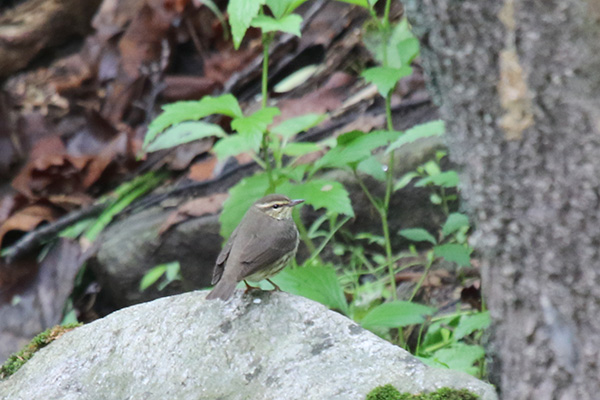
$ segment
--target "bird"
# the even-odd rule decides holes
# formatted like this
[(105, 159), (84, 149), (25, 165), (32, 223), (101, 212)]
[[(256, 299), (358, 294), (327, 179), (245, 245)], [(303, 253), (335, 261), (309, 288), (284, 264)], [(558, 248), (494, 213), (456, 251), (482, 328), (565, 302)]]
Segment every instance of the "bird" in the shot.
[(278, 286), (268, 279), (279, 272), (295, 257), (299, 242), (299, 233), (292, 216), (293, 207), (304, 202), (303, 199), (292, 200), (285, 195), (277, 194), (270, 194), (256, 201), (248, 210), (229, 238), (216, 260), (211, 283), (215, 286), (205, 299), (220, 299), (226, 301), (231, 297), (237, 284), (244, 279), (248, 289), (252, 288), (245, 280), (256, 282), (266, 279), (279, 291)]

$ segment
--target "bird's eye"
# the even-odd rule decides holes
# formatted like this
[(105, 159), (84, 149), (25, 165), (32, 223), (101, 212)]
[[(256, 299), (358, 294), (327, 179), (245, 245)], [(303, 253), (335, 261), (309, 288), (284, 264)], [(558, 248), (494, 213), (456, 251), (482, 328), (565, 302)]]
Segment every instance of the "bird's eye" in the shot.
[(277, 209), (281, 206), (279, 204), (275, 204), (271, 207), (274, 209)]

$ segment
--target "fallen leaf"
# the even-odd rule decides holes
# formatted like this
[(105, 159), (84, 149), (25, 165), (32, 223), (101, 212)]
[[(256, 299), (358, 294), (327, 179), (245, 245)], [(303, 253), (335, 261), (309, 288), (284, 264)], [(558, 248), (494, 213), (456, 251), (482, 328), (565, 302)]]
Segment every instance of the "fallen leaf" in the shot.
[(229, 196), (227, 193), (219, 193), (208, 196), (192, 200), (183, 204), (174, 212), (170, 214), (165, 222), (160, 228), (159, 233), (161, 235), (173, 226), (186, 220), (191, 217), (199, 217), (205, 215), (218, 213), (217, 212), (222, 209), (222, 205)]
[(211, 155), (206, 158), (191, 165), (189, 169), (188, 178), (192, 180), (201, 182), (209, 179), (213, 178), (214, 174), (214, 169), (217, 163), (217, 156)]
[(23, 233), (31, 231), (44, 222), (50, 222), (54, 220), (58, 217), (57, 211), (52, 207), (44, 205), (30, 205), (18, 211), (3, 222), (0, 226), (0, 245), (1, 245), (5, 236), (8, 232), (15, 231)]

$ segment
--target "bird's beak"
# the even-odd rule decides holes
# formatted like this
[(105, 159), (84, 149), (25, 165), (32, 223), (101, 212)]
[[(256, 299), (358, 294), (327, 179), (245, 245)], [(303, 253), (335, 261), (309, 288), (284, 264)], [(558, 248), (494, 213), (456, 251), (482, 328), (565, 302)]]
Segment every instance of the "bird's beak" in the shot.
[(304, 202), (304, 199), (294, 199), (296, 200), (291, 200), (289, 204), (289, 207), (291, 207), (295, 206)]

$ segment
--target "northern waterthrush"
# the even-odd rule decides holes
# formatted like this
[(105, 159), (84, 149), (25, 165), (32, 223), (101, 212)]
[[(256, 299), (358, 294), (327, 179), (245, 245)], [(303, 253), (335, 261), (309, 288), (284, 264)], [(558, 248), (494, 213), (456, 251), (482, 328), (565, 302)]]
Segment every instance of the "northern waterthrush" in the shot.
[[(297, 228), (292, 218), (292, 208), (305, 200), (291, 200), (283, 195), (273, 194), (264, 197), (257, 201), (250, 207), (237, 227), (232, 234), (217, 258), (211, 283), (216, 285), (212, 291), (208, 294), (207, 299), (219, 298), (225, 300), (230, 298), (238, 282), (248, 280), (256, 282), (270, 277), (282, 270), (295, 255), (298, 247), (299, 237)], [(278, 288), (274, 283), (269, 280), (274, 287)]]

